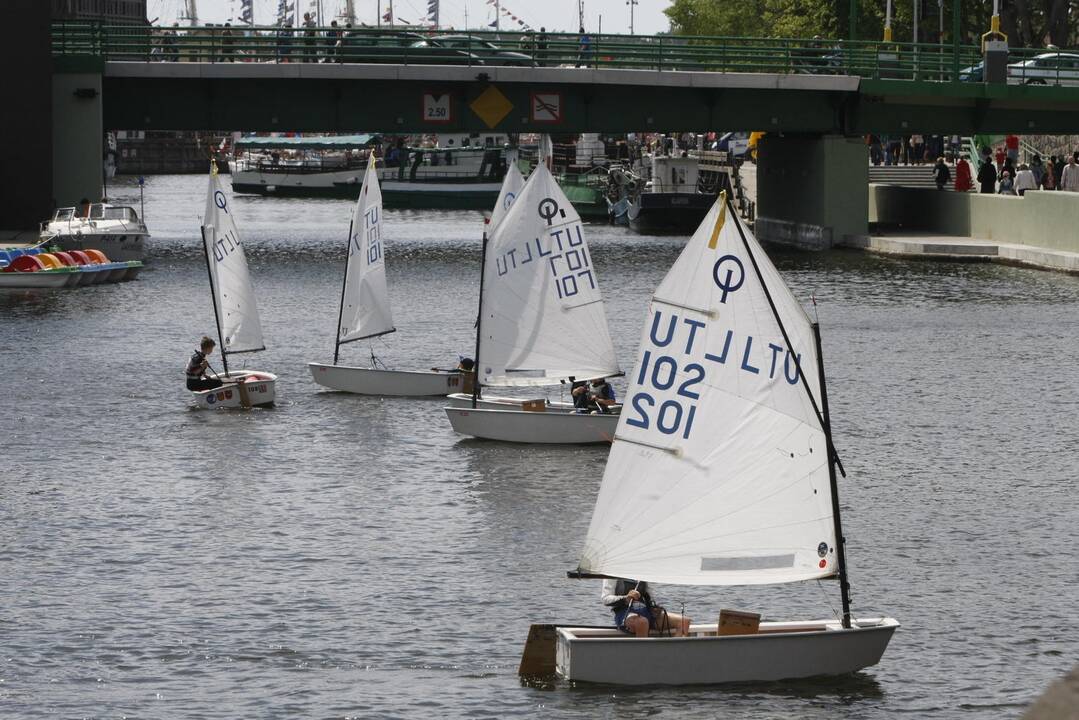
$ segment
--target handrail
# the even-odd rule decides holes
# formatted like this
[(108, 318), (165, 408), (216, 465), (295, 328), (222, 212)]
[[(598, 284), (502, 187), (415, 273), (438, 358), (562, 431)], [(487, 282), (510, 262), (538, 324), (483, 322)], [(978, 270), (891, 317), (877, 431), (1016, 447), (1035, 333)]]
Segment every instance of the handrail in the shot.
[(440, 33), (425, 29), (397, 28), (300, 28), (207, 26), (176, 28), (108, 24), (92, 21), (55, 21), (52, 26), (53, 56), (92, 56), (110, 60), (141, 62), (376, 63), (580, 68), (616, 68), (682, 71), (839, 75), (878, 79), (956, 81), (982, 59), (975, 45), (959, 46), (960, 74), (953, 72), (954, 45), (868, 41), (823, 41), (818, 39), (694, 36), (589, 34), (590, 42), (585, 45), (577, 33), (495, 32)]

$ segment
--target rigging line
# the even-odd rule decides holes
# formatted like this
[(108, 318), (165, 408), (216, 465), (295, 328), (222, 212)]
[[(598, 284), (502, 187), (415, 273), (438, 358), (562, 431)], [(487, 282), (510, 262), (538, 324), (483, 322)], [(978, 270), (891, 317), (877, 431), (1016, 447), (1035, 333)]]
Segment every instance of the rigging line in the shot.
[(794, 360), (797, 371), (818, 420), (825, 435), (830, 453), (841, 474), (846, 478), (846, 474), (831, 437), (830, 430), (824, 430), (830, 426), (826, 424), (815, 397), (811, 391), (800, 361), (778, 312), (770, 291), (765, 282), (757, 260), (749, 244), (745, 233), (734, 209), (731, 199), (728, 195), (725, 199), (731, 210), (735, 220), (735, 224), (765, 295), (791, 356)]
[(826, 602), (836, 620), (841, 620), (840, 614), (837, 610), (829, 598), (830, 594), (824, 589), (820, 577), (815, 581), (818, 587), (826, 599)]

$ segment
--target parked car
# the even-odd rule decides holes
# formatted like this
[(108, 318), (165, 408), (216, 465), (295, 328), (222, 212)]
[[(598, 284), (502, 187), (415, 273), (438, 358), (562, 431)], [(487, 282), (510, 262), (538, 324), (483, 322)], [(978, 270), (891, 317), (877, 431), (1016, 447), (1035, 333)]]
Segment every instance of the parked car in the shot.
[(477, 55), (454, 49), (429, 44), (421, 34), (410, 32), (388, 32), (378, 34), (360, 33), (342, 38), (337, 52), (342, 61), (361, 63), (381, 63), (386, 62), (414, 64), (484, 65), (483, 60)]
[(964, 68), (959, 71), (958, 79), (963, 82), (982, 82), (984, 79), (984, 61), (971, 66)]
[(429, 43), (439, 46), (473, 54), (482, 58), (485, 64), (499, 66), (531, 66), (535, 63), (530, 55), (523, 53), (504, 49), (495, 44), (480, 37), (460, 34), (458, 35), (440, 35), (428, 39)]
[(1008, 84), (1068, 85), (1073, 86), (1079, 85), (1079, 54), (1060, 52), (1046, 52), (1038, 55), (1031, 59), (1014, 63), (1008, 65)]

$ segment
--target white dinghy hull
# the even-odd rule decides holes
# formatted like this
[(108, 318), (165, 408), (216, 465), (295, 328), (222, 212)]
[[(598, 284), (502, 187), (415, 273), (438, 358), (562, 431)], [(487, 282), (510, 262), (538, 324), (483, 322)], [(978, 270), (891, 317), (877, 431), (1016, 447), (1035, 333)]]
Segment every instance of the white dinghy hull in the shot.
[(570, 412), (471, 408), (446, 407), (445, 411), (455, 432), (482, 439), (531, 444), (579, 444), (610, 443), (613, 439), (618, 420), (618, 415), (598, 414), (578, 414)]
[[(520, 409), (527, 398), (503, 396), (488, 396), (479, 397), (477, 404), (477, 408), (490, 409)], [(450, 407), (467, 409), (472, 407), (472, 395), (464, 393), (453, 393), (447, 396)], [(548, 411), (556, 411), (571, 412), (574, 408), (573, 403), (545, 401)]]
[(245, 371), (230, 371), (227, 375), (228, 382), (217, 389), (193, 392), (198, 407), (204, 409), (231, 408), (239, 408), (246, 407), (243, 396), (246, 392), (249, 407), (274, 405), (275, 400), (275, 384), (278, 376), (268, 372), (243, 370)]
[(314, 381), (324, 387), (337, 391), (376, 396), (423, 397), (442, 396), (461, 391), (467, 378), (466, 374), (428, 371), (397, 371), (315, 363), (307, 363)]
[(821, 676), (850, 674), (878, 663), (899, 623), (891, 618), (852, 619), (852, 628), (846, 630), (836, 621), (760, 623), (760, 634), (716, 636), (716, 624), (691, 626), (691, 636), (686, 638), (661, 637), (635, 638), (613, 629), (559, 627), (557, 635), (556, 666), (559, 674), (572, 681), (628, 685), (673, 685), (776, 681)]

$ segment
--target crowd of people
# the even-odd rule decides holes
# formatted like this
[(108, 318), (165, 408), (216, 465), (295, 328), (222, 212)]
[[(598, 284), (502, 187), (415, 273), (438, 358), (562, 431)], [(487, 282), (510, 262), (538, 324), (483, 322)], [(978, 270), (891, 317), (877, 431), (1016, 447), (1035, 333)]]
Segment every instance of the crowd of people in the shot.
[(867, 137), (871, 164), (876, 165), (920, 165), (929, 163), (932, 156), (936, 158), (932, 168), (933, 178), (938, 189), (943, 190), (951, 184), (955, 191), (963, 192), (974, 191), (984, 194), (1024, 195), (1028, 190), (1056, 190), (1079, 192), (1079, 149), (1070, 155), (1052, 155), (1046, 160), (1038, 153), (1032, 153), (1029, 162), (1019, 162), (1020, 140), (1017, 135), (1007, 135), (996, 149), (981, 144), (976, 168), (972, 166), (970, 154), (962, 151), (962, 142), (959, 136), (931, 136), (914, 134), (906, 136), (871, 135)]

